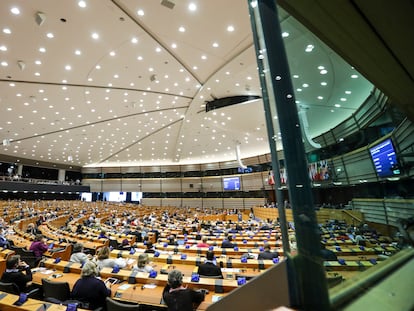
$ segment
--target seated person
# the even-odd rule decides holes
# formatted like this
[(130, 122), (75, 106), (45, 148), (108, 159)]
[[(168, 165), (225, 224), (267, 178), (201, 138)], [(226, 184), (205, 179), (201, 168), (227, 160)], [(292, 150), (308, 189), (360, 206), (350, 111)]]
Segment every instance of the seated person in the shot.
[(84, 251), (83, 244), (81, 243), (76, 243), (73, 247), (73, 252), (69, 260), (71, 262), (82, 263), (84, 263), (93, 257), (89, 256), (82, 251)]
[(31, 271), (30, 266), (25, 263), (25, 262), (20, 260), (20, 255), (12, 255), (7, 259), (6, 264), (6, 269), (1, 278), (1, 282), (10, 283), (15, 283), (18, 287), (21, 292), (25, 292), (32, 283), (32, 275)]
[(270, 245), (267, 243), (264, 244), (264, 250), (258, 254), (258, 259), (262, 259), (266, 260), (267, 259), (271, 260), (278, 257), (278, 253), (272, 252), (271, 249)]
[(176, 240), (175, 241), (175, 237), (174, 235), (170, 235), (168, 238), (168, 245), (170, 245), (177, 246), (178, 244)]
[(153, 268), (150, 264), (149, 266), (149, 257), (147, 253), (143, 253), (138, 256), (138, 259), (137, 266), (133, 268), (133, 271), (144, 272), (150, 273), (149, 272), (154, 269)]
[(146, 245), (147, 247), (145, 251), (143, 252), (146, 253), (155, 253), (155, 249), (152, 242), (148, 241)]
[(121, 243), (118, 247), (118, 250), (130, 250), (131, 247), (129, 242), (128, 239), (123, 239)]
[(214, 262), (214, 252), (210, 251), (207, 251), (206, 256), (206, 261), (198, 267), (198, 273), (201, 277), (204, 276), (213, 276), (223, 278), (222, 272), (220, 268), (221, 267), (216, 266)]
[(96, 258), (96, 263), (99, 271), (103, 268), (108, 267), (113, 269), (116, 265), (117, 266), (122, 269), (123, 268), (127, 267), (127, 262), (122, 258), (109, 258), (110, 251), (109, 247), (105, 246), (101, 248), (98, 251)]
[(234, 244), (232, 242), (232, 238), (229, 234), (225, 240), (224, 239), (221, 245), (221, 248), (234, 248)]
[(321, 257), (326, 261), (336, 261), (338, 260), (336, 255), (332, 250), (326, 249), (326, 247), (325, 243), (321, 242), (321, 249), (320, 254), (321, 252)]
[(36, 258), (38, 259), (42, 258), (43, 254), (48, 250), (48, 246), (46, 243), (46, 238), (44, 238), (42, 234), (37, 234), (35, 237), (35, 239), (30, 246), (30, 248), (29, 249), (33, 251)]
[(203, 247), (209, 247), (209, 244), (206, 242), (208, 241), (207, 237), (203, 237), (201, 242), (197, 244), (197, 246), (198, 248)]
[(36, 227), (34, 223), (30, 223), (27, 225), (26, 232), (26, 233), (34, 235), (40, 234), (41, 233)]
[(183, 277), (182, 273), (178, 270), (171, 270), (168, 275), (168, 282), (163, 291), (162, 297), (168, 307), (168, 311), (193, 311), (193, 304), (197, 304), (201, 303), (204, 299), (205, 294), (201, 291), (196, 291), (183, 286)]
[(2, 228), (0, 228), (0, 247), (7, 248), (11, 247), (10, 246), (10, 243), (7, 239), (5, 235), (5, 230)]
[(102, 230), (99, 235), (98, 238), (98, 239), (105, 238), (103, 239), (108, 239), (108, 237), (106, 235), (106, 231), (104, 230)]
[(83, 267), (81, 273), (81, 278), (77, 280), (73, 287), (71, 295), (73, 299), (80, 301), (84, 304), (86, 304), (82, 307), (88, 307), (88, 309), (94, 310), (100, 307), (106, 310), (106, 297), (110, 297), (111, 291), (105, 284), (102, 280), (97, 278), (99, 273), (96, 264), (92, 261), (87, 261)]

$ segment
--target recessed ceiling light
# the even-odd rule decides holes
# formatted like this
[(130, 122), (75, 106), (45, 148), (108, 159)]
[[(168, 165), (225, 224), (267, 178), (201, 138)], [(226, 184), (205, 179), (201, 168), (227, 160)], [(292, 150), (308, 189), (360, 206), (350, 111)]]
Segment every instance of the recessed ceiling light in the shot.
[(46, 49), (44, 47), (40, 47), (39, 50), (39, 52), (44, 53), (46, 52)]
[(140, 9), (137, 11), (137, 15), (140, 16), (144, 16), (145, 13), (144, 12), (142, 9)]
[(40, 65), (43, 63), (39, 60), (36, 60), (35, 63), (36, 65)]
[(327, 84), (327, 82), (322, 82), (320, 83), (322, 86), (326, 86)]
[(113, 51), (112, 51), (108, 54), (111, 56), (115, 56), (117, 54)]
[(358, 78), (358, 75), (354, 74), (350, 76), (352, 77), (351, 78), (355, 79)]
[(290, 34), (287, 32), (283, 32), (282, 35), (283, 38), (285, 38), (289, 36)]
[(301, 85), (303, 86), (302, 87), (306, 88), (309, 87), (309, 84), (305, 83)]
[(178, 30), (180, 31), (178, 32), (185, 32), (186, 30), (184, 26), (180, 26)]
[(97, 33), (92, 33), (92, 35), (91, 35), (93, 39), (97, 40), (98, 38), (99, 40), (99, 34)]
[(299, 75), (295, 75), (297, 74), (293, 75), (293, 78), (297, 79), (298, 77), (299, 79)]
[(197, 7), (195, 3), (191, 3), (188, 5), (188, 9), (191, 11), (196, 11), (197, 9)]
[(348, 99), (345, 98), (341, 98), (339, 99), (344, 102)]
[(161, 48), (159, 47), (157, 47), (156, 50), (157, 53), (160, 53), (161, 52)]
[(217, 42), (215, 42), (211, 45), (216, 48), (220, 46), (219, 45)]
[(81, 55), (81, 51), (79, 50), (75, 50), (75, 54), (77, 55)]
[(312, 52), (314, 48), (314, 45), (310, 44), (306, 46), (305, 51), (306, 52)]
[(328, 73), (329, 72), (325, 69), (321, 69), (323, 70), (320, 70), (320, 74), (322, 74), (323, 75)]
[(338, 108), (342, 106), (339, 104), (335, 104), (335, 108), (336, 106)]
[(171, 46), (173, 49), (177, 48), (177, 44), (173, 43), (172, 42)]
[(322, 70), (326, 68), (323, 66), (318, 66), (318, 70)]
[(138, 39), (134, 37), (131, 39), (131, 43), (135, 44), (138, 43)]
[(85, 8), (86, 6), (86, 2), (82, 0), (80, 1), (78, 1), (78, 6), (82, 8)]
[(54, 34), (52, 33), (47, 33), (46, 37), (47, 36), (49, 38), (54, 38)]
[(20, 12), (19, 8), (15, 7), (12, 7), (14, 8), (10, 8), (12, 9), (10, 10), (12, 14), (17, 15), (21, 14), (20, 13)]
[(0, 47), (0, 51), (7, 51), (7, 47), (3, 45), (1, 46)]
[(344, 94), (348, 94), (348, 95), (352, 93), (352, 92), (348, 90), (344, 92), (346, 93)]
[(324, 99), (323, 98), (323, 96), (318, 96), (317, 98), (320, 100)]
[(1, 64), (1, 66), (6, 67), (8, 66), (8, 63), (6, 61), (2, 61)]
[(235, 29), (233, 25), (229, 25), (227, 28), (228, 33), (229, 32), (233, 32)]
[(69, 70), (68, 71), (72, 69), (70, 65), (66, 65), (65, 68), (65, 70)]

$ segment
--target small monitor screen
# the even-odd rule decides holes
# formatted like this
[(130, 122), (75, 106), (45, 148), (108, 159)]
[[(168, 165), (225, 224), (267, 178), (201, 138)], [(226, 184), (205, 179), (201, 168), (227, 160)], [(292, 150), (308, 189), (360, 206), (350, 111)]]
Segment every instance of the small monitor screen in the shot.
[(223, 180), (223, 187), (224, 191), (233, 191), (240, 190), (240, 177), (224, 177)]
[(388, 177), (400, 174), (398, 167), (397, 156), (391, 139), (388, 139), (374, 146), (369, 149), (378, 177)]

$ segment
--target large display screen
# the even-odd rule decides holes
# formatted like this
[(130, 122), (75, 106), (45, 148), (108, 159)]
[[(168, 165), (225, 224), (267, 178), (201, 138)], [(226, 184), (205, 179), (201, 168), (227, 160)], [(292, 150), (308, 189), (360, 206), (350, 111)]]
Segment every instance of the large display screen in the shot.
[(374, 146), (369, 149), (378, 177), (388, 177), (400, 174), (396, 153), (391, 139), (388, 139)]
[(224, 177), (223, 180), (223, 190), (226, 191), (233, 191), (240, 190), (240, 177)]
[(126, 200), (126, 192), (104, 192), (103, 199), (104, 201), (115, 202), (125, 202)]
[(143, 194), (142, 192), (131, 192), (131, 201), (134, 202), (140, 202), (142, 200)]

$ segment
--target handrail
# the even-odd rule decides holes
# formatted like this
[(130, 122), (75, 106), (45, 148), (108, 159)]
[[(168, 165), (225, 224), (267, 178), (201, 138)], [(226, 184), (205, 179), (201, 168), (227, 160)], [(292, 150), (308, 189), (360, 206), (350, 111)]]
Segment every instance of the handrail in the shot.
[(358, 217), (352, 214), (348, 211), (346, 210), (342, 210), (342, 212), (351, 217), (351, 218), (356, 220), (361, 223), (364, 222), (363, 219), (361, 219)]

